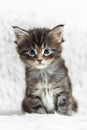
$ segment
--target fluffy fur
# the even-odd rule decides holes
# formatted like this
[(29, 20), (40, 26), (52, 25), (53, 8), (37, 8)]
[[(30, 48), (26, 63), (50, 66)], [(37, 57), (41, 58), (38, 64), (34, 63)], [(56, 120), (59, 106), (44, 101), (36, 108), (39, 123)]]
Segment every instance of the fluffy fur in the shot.
[[(68, 75), (68, 71), (65, 65), (64, 61), (61, 56), (62, 48), (61, 44), (63, 43), (63, 25), (59, 25), (54, 28), (50, 30), (51, 29), (42, 28), (44, 29), (38, 28), (40, 29), (34, 29), (27, 31), (18, 27), (14, 27), (14, 30), (16, 37), (17, 50), (19, 54), (20, 58), (21, 58), (25, 65), (26, 75), (26, 86), (27, 86), (24, 100), (22, 106), (24, 111), (31, 113), (33, 112), (36, 113), (54, 113), (55, 111), (61, 114), (70, 115), (72, 114), (72, 111), (76, 112), (77, 110), (77, 103), (72, 95), (72, 88), (70, 79)], [(47, 54), (45, 54), (45, 50)]]

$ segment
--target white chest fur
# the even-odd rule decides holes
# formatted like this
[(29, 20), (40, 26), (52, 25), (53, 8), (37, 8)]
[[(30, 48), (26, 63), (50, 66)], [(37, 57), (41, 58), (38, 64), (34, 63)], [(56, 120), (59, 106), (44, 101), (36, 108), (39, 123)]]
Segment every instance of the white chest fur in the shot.
[(53, 111), (55, 107), (54, 102), (54, 95), (53, 97), (54, 93), (53, 95), (53, 90), (44, 89), (44, 92), (42, 94), (42, 101), (45, 106), (46, 107), (48, 111)]
[(42, 102), (48, 111), (53, 111), (55, 107), (54, 100), (54, 92), (52, 88), (52, 84), (48, 84), (47, 82), (43, 83), (39, 82), (36, 86), (37, 90), (35, 93), (35, 95), (41, 96), (40, 97), (42, 101)]

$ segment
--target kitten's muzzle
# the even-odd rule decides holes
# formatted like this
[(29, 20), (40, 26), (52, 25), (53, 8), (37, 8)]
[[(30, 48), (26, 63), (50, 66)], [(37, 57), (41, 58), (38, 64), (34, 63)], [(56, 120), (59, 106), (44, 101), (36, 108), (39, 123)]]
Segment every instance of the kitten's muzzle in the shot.
[(42, 62), (42, 59), (40, 59), (36, 60), (40, 63)]

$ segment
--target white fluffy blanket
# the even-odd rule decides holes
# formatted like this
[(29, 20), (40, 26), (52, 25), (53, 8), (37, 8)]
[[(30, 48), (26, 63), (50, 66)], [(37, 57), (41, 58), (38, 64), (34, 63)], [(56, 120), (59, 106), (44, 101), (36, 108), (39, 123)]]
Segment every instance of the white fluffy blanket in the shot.
[[(62, 0), (59, 2), (56, 0), (51, 1), (49, 0), (38, 0), (38, 3), (34, 0), (31, 1), (29, 0), (25, 3), (25, 1), (12, 1), (8, 0), (6, 4), (4, 0), (3, 0), (1, 5), (0, 6), (1, 10), (0, 15), (0, 130), (7, 130), (7, 128), (10, 130), (20, 130), (18, 129), (25, 130), (37, 130), (35, 129), (42, 130), (59, 130), (57, 129), (63, 130), (67, 129), (68, 130), (87, 130), (86, 124), (87, 124), (87, 88), (87, 32), (87, 18), (86, 11), (87, 13), (86, 5), (86, 1), (84, 4), (83, 2), (79, 0), (79, 3), (73, 0), (69, 1), (70, 0), (66, 0), (66, 2)], [(69, 74), (71, 78), (73, 87), (73, 94), (76, 98), (78, 102), (79, 106), (79, 108), (78, 113), (70, 117), (58, 115), (58, 114), (43, 115), (33, 114), (23, 114), (21, 108), (21, 103), (23, 99), (25, 90), (25, 82), (24, 67), (19, 58), (17, 53), (16, 52), (16, 46), (14, 43), (15, 38), (14, 36), (12, 27), (13, 25), (22, 27), (27, 29), (35, 27), (49, 27), (51, 28), (59, 24), (65, 24), (64, 37), (66, 42), (63, 45), (64, 50), (63, 53), (63, 57), (65, 58), (67, 67), (69, 68)], [(81, 5), (83, 4), (84, 6)]]

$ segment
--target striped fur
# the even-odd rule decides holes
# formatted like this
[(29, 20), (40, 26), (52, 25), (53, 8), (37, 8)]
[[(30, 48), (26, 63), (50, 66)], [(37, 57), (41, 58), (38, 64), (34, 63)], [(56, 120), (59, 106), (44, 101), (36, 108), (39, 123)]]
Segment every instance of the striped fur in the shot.
[[(64, 60), (61, 57), (62, 48), (63, 36), (63, 25), (58, 25), (58, 26), (52, 29), (52, 30), (44, 28), (39, 28), (26, 31), (18, 27), (14, 27), (14, 31), (16, 36), (17, 50), (21, 59), (24, 63), (25, 64), (26, 76), (26, 90), (25, 97), (23, 101), (22, 106), (23, 110), (30, 113), (54, 113), (55, 111), (61, 114), (67, 115), (71, 115), (73, 110), (75, 113), (77, 110), (77, 103), (72, 95), (72, 88), (70, 79), (68, 75), (68, 69), (66, 68)], [(33, 57), (28, 54), (28, 51), (33, 49), (34, 51), (35, 49), (35, 56), (33, 56)], [(47, 49), (45, 48), (50, 49), (50, 54), (48, 55), (44, 55), (44, 50)]]

